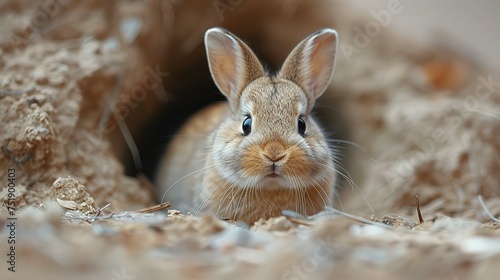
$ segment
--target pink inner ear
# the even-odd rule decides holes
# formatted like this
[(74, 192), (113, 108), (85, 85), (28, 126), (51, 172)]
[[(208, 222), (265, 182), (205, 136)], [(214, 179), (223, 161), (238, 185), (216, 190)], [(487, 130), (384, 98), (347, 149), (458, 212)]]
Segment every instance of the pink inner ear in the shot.
[(216, 83), (223, 94), (229, 97), (234, 89), (237, 85), (238, 71), (237, 67), (239, 62), (238, 58), (240, 50), (238, 48), (236, 41), (232, 40), (228, 35), (217, 32), (212, 32), (209, 36), (207, 43), (208, 56), (212, 75)]
[(229, 85), (232, 81), (233, 83), (234, 75), (236, 75), (235, 62), (233, 58), (229, 55), (224, 55), (226, 56), (221, 56), (217, 61), (216, 63), (218, 64), (217, 66), (219, 70), (219, 75), (223, 75), (219, 78), (221, 79), (227, 83)]
[(255, 55), (246, 44), (233, 35), (216, 30), (214, 31), (209, 31), (205, 40), (210, 67), (211, 72), (215, 82), (221, 91), (228, 99), (237, 101), (239, 95), (245, 86), (252, 81), (257, 78), (264, 75), (263, 68)]
[(332, 60), (334, 55), (334, 36), (321, 36), (323, 37), (317, 38), (313, 48), (311, 52), (311, 69), (313, 77), (318, 78), (324, 70), (331, 68), (330, 64), (332, 64)]
[(328, 34), (324, 34), (314, 39), (311, 45), (311, 49), (309, 50), (310, 68), (309, 83), (312, 87), (312, 91), (314, 92), (314, 95), (319, 96), (328, 84), (330, 80), (333, 66), (333, 62), (335, 54), (335, 36)]

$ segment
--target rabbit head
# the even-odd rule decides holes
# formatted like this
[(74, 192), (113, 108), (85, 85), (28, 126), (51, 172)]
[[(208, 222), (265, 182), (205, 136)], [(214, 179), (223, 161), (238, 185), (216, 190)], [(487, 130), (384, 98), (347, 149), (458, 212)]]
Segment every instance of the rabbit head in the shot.
[[(224, 29), (212, 28), (206, 32), (205, 42), (210, 71), (217, 86), (229, 102), (230, 114), (213, 133), (212, 159), (217, 171), (229, 187), (241, 190), (249, 189), (263, 191), (311, 190), (320, 194), (317, 203), (324, 207), (330, 199), (335, 179), (335, 173), (331, 150), (322, 131), (310, 114), (317, 98), (321, 96), (328, 86), (333, 74), (338, 37), (336, 31), (331, 29), (322, 29), (312, 34), (297, 45), (286, 59), (280, 71), (274, 75), (268, 74), (252, 50), (241, 40)], [(214, 184), (210, 194), (221, 199), (228, 192), (219, 184)], [(303, 209), (307, 213), (320, 211)]]

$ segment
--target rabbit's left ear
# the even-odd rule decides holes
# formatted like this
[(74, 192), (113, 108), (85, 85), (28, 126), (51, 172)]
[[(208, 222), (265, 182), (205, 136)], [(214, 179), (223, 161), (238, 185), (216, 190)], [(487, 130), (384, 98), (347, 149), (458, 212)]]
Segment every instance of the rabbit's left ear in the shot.
[(252, 81), (264, 75), (263, 67), (256, 56), (246, 44), (238, 38), (226, 30), (221, 28), (211, 28), (206, 32), (205, 39), (205, 43), (210, 71), (215, 82), (221, 92), (227, 97), (232, 109), (236, 109), (240, 96), (244, 88)]
[(332, 29), (322, 29), (312, 34), (297, 45), (286, 59), (281, 69), (280, 74), (281, 77), (292, 81), (299, 85), (305, 92), (311, 105), (316, 99), (323, 94), (330, 82), (333, 74), (338, 42), (338, 35), (336, 31)]

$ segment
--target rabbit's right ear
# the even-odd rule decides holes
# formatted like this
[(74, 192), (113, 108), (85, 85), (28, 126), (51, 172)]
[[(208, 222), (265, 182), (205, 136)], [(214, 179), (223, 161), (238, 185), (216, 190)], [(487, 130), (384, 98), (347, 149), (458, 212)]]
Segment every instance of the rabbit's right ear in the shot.
[(252, 81), (264, 75), (263, 67), (255, 55), (245, 43), (226, 30), (221, 28), (210, 28), (205, 35), (205, 43), (210, 71), (213, 78), (218, 88), (228, 99), (232, 109), (235, 110), (239, 101), (239, 98), (244, 88)]
[(308, 98), (310, 111), (316, 99), (323, 94), (331, 81), (335, 65), (335, 61), (338, 45), (338, 35), (336, 31), (328, 28), (323, 28), (312, 34), (297, 45), (292, 51), (285, 61), (280, 72), (280, 76), (296, 83), (304, 90)]

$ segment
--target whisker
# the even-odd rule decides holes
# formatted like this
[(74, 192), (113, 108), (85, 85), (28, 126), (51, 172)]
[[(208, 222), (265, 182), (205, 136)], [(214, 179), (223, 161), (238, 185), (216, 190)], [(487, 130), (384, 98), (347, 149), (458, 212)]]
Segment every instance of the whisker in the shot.
[[(336, 139), (327, 139), (327, 142), (330, 143), (339, 143), (348, 144), (353, 146), (359, 149), (362, 155), (366, 157), (372, 161), (378, 164), (382, 163), (381, 162), (369, 155), (366, 149), (360, 145), (354, 142), (346, 140)], [(333, 147), (336, 149), (340, 149), (340, 148), (344, 149), (346, 147), (344, 147), (336, 145)]]
[[(314, 163), (328, 168), (340, 175), (342, 177), (350, 184), (351, 188), (356, 188), (361, 195), (363, 199), (367, 204), (373, 213), (374, 212), (375, 212), (373, 208), (364, 194), (354, 181), (353, 181), (351, 176), (350, 175), (343, 167), (339, 166), (336, 168), (317, 162)], [(338, 170), (337, 168), (339, 168), (345, 172), (347, 173), (345, 174), (343, 173)]]
[[(238, 194), (239, 188), (238, 189), (236, 183), (233, 183), (229, 184), (227, 188), (221, 198), (221, 200), (219, 203), (218, 208), (215, 214), (216, 217), (219, 217), (219, 215), (221, 208), (231, 193), (231, 202), (233, 201), (234, 197)], [(222, 184), (221, 184), (214, 188), (214, 189), (206, 199), (207, 202), (209, 199)], [(232, 204), (233, 203), (229, 203), (226, 207), (226, 212), (230, 212), (230, 208), (229, 208)], [(232, 176), (242, 170), (240, 169), (236, 170), (233, 174), (229, 175)], [(218, 180), (225, 180), (225, 178), (221, 178)], [(233, 192), (236, 191), (236, 194)], [(200, 207), (201, 209), (201, 204)]]
[(341, 200), (340, 197), (335, 189), (333, 189), (333, 193), (334, 195), (338, 200), (342, 210), (343, 211), (345, 212), (345, 209), (344, 208)]
[[(332, 206), (331, 199), (324, 189), (322, 188), (321, 188), (321, 184), (320, 184), (315, 180), (311, 178), (316, 185), (313, 185), (312, 187), (318, 194), (323, 202), (323, 203), (325, 207), (330, 206)], [(325, 201), (325, 196), (329, 202), (328, 204), (326, 200)], [(332, 186), (329, 185), (330, 189)], [(325, 179), (324, 181), (326, 183), (327, 183)], [(321, 193), (320, 191), (321, 190)]]
[[(312, 187), (318, 194), (323, 202), (324, 208), (325, 209), (328, 207), (332, 207), (332, 200), (331, 198), (326, 192), (323, 188), (321, 188), (321, 184), (312, 178), (308, 178), (311, 180), (315, 183)], [(333, 186), (332, 185), (328, 185), (328, 187), (333, 188)], [(325, 179), (324, 182), (328, 184)], [(325, 199), (326, 196), (326, 201)], [(328, 200), (328, 204), (327, 202)]]
[(225, 206), (225, 211), (222, 211), (225, 213), (230, 212), (232, 205), (232, 200), (233, 202), (235, 196), (237, 196), (240, 190), (234, 186), (236, 185), (232, 183), (231, 183), (225, 191), (220, 200), (217, 210), (215, 214), (216, 217), (219, 217), (222, 208), (228, 198), (231, 197), (231, 202)]
[(181, 181), (186, 178), (199, 172), (204, 171), (208, 169), (214, 168), (216, 167), (215, 163), (214, 165), (207, 166), (199, 169), (195, 171), (189, 173), (180, 178), (169, 187), (163, 194), (160, 202), (163, 203), (166, 195), (170, 189), (180, 182)]
[[(197, 208), (195, 215), (196, 216), (198, 216), (209, 200), (217, 190), (222, 184), (222, 183), (216, 187), (205, 197), (203, 199), (200, 204)], [(225, 179), (221, 177), (215, 182), (217, 183), (224, 180)], [(223, 194), (223, 198), (224, 196), (226, 194)]]

